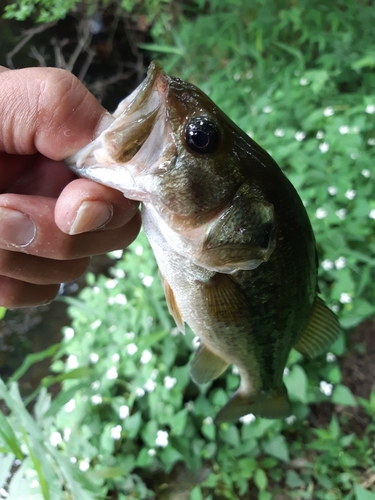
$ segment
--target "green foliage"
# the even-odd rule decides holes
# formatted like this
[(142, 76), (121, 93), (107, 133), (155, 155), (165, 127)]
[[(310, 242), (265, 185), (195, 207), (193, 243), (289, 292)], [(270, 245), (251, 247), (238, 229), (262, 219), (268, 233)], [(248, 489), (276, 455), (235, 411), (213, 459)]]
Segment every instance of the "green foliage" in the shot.
[[(356, 398), (344, 383), (337, 358), (346, 352), (346, 338), (343, 333), (325, 356), (309, 361), (293, 350), (283, 377), (292, 401), (293, 416), (283, 421), (267, 420), (248, 415), (237, 424), (214, 426), (212, 418), (238, 386), (238, 376), (230, 368), (219, 380), (199, 388), (193, 384), (189, 375), (189, 361), (195, 345), (192, 331), (180, 335), (167, 312), (153, 257), (143, 234), (112, 270), (112, 278), (87, 276), (88, 283), (77, 299), (67, 298), (72, 324), (64, 330), (64, 341), (39, 356), (54, 356), (51, 375), (43, 380), (31, 419), (14, 383), (0, 386), (0, 396), (9, 414), (0, 418), (0, 485), (21, 498), (83, 498), (154, 498), (177, 463), (185, 464), (187, 474), (205, 470), (205, 476), (191, 482), (191, 500), (254, 498), (260, 499), (363, 500), (374, 498), (372, 477), (375, 466), (375, 393), (368, 400)], [(185, 6), (185, 17), (174, 17), (165, 2), (157, 1), (144, 4), (147, 16), (155, 8), (161, 13), (153, 30), (157, 43), (148, 45), (162, 60), (166, 71), (196, 83), (277, 160), (302, 196), (314, 226), (320, 258), (320, 282), (323, 295), (338, 314), (343, 327), (351, 327), (375, 313), (374, 256), (375, 193), (372, 170), (375, 142), (373, 89), (375, 85), (373, 28), (375, 8), (370, 2), (339, 1), (297, 2), (196, 0), (197, 16)], [(333, 403), (337, 410), (319, 429), (308, 426), (311, 404)], [(362, 410), (367, 432), (355, 434), (351, 414)], [(52, 402), (45, 389), (60, 381), (61, 392)], [(38, 356), (29, 358), (12, 379), (16, 380)], [(124, 10), (131, 11), (133, 2), (122, 3)], [(13, 468), (14, 474), (8, 481), (7, 472)]]

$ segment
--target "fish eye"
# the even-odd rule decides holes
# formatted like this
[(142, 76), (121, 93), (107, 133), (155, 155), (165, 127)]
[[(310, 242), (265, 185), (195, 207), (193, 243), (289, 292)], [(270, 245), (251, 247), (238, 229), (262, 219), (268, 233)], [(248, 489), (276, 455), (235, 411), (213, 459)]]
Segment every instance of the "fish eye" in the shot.
[(217, 125), (205, 117), (196, 117), (189, 122), (186, 129), (185, 138), (186, 142), (190, 149), (197, 153), (204, 154), (209, 154), (213, 153), (218, 149), (220, 142), (220, 131)]

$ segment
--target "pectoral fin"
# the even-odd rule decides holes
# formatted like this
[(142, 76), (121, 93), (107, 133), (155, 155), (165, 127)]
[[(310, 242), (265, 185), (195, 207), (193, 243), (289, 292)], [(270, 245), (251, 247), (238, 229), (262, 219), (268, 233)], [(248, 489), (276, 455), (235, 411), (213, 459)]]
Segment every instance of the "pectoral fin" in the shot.
[(312, 358), (324, 352), (336, 339), (340, 332), (340, 326), (336, 316), (325, 304), (322, 299), (316, 296), (312, 313), (306, 328), (302, 335), (294, 346), (295, 349), (308, 357)]
[(290, 415), (291, 411), (290, 403), (286, 389), (284, 385), (277, 389), (266, 391), (262, 391), (249, 397), (237, 391), (230, 399), (227, 403), (218, 413), (215, 419), (215, 423), (236, 421), (243, 416), (251, 413), (257, 416), (270, 419), (285, 418)]
[(190, 374), (195, 383), (200, 384), (206, 383), (216, 378), (223, 373), (228, 366), (228, 362), (219, 357), (202, 344), (198, 348), (190, 365)]
[(159, 271), (159, 275), (163, 285), (164, 291), (169, 312), (174, 319), (179, 330), (185, 335), (185, 325), (179, 308), (176, 301), (174, 293), (172, 289), (169, 284), (161, 274)]

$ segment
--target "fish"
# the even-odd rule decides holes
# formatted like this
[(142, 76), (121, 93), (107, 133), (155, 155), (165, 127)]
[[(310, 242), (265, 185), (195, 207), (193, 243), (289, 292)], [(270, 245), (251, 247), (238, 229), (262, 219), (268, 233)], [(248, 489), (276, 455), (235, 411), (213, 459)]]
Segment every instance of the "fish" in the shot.
[(143, 226), (157, 262), (169, 311), (182, 333), (187, 323), (200, 341), (190, 365), (191, 378), (198, 384), (205, 384), (217, 378), (231, 365), (236, 366), (240, 377), (238, 389), (216, 415), (215, 423), (236, 421), (247, 413), (266, 418), (285, 418), (291, 414), (292, 406), (283, 379), (284, 370), (292, 347), (309, 358), (322, 354), (340, 333), (339, 320), (319, 296), (317, 277), (318, 262), (314, 234), (305, 208), (295, 189), (271, 156), (243, 131), (199, 88), (178, 78), (168, 76), (158, 62), (152, 62), (144, 81), (120, 103), (104, 130), (88, 145), (65, 161), (77, 175), (121, 191), (127, 198), (140, 201)]

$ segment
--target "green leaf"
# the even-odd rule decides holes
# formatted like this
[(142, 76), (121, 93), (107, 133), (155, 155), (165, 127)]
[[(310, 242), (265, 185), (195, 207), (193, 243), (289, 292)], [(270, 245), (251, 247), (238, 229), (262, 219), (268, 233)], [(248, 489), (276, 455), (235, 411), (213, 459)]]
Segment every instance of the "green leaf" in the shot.
[(0, 435), (4, 443), (8, 446), (9, 450), (13, 452), (16, 457), (20, 460), (24, 459), (23, 458), (23, 454), (20, 448), (18, 440), (12, 428), (9, 423), (7, 419), (0, 410)]
[(278, 435), (269, 441), (263, 443), (263, 448), (264, 452), (281, 460), (285, 462), (289, 462), (289, 455), (287, 443), (285, 437), (281, 435)]
[(259, 469), (259, 467), (255, 472), (254, 477), (254, 481), (259, 490), (263, 491), (264, 490), (266, 489), (268, 482), (267, 476), (263, 469)]
[(202, 492), (200, 486), (196, 485), (191, 492), (189, 498), (189, 500), (203, 500), (203, 497)]
[(349, 388), (345, 386), (340, 384), (335, 387), (332, 396), (332, 402), (339, 405), (352, 406), (357, 406), (357, 402)]
[(294, 365), (291, 369), (289, 373), (284, 379), (285, 384), (287, 388), (289, 394), (291, 398), (295, 398), (303, 403), (307, 403), (307, 390), (308, 382), (306, 374), (304, 370), (298, 365)]
[(355, 496), (355, 500), (375, 500), (375, 493), (372, 492), (367, 490), (361, 486), (360, 486), (356, 484), (354, 487)]
[(0, 305), (0, 320), (4, 319), (7, 309), (5, 307), (1, 307)]

